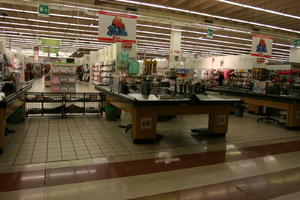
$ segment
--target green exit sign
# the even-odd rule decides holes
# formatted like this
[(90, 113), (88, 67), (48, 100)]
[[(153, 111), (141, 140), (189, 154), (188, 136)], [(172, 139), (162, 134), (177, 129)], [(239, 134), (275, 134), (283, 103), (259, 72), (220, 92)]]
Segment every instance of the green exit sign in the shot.
[(207, 32), (207, 37), (209, 38), (213, 38), (214, 30), (210, 29), (208, 29)]
[(39, 3), (38, 11), (40, 16), (44, 16), (48, 17), (49, 15), (49, 9), (48, 5), (40, 4)]
[(300, 39), (295, 39), (294, 42), (294, 46), (296, 47), (300, 46)]

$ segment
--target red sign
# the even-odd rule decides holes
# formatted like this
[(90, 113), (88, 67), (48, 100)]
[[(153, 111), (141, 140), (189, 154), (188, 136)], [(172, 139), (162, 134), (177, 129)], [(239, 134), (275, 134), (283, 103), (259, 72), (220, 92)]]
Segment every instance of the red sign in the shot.
[(171, 54), (180, 54), (182, 52), (179, 50), (171, 50)]
[(265, 62), (265, 58), (263, 57), (258, 57), (257, 59), (257, 63), (264, 63)]
[(131, 49), (132, 47), (132, 43), (124, 43), (126, 42), (122, 43), (122, 48), (124, 48)]

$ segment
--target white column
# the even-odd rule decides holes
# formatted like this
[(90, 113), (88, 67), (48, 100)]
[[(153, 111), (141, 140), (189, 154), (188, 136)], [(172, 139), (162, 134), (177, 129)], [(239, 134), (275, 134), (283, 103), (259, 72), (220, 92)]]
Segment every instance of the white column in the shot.
[(181, 65), (181, 31), (175, 30), (171, 30), (170, 46), (169, 63), (169, 68), (173, 68), (180, 67)]
[(4, 38), (0, 38), (0, 53), (5, 53), (6, 45), (6, 39)]
[(290, 51), (289, 62), (295, 62), (300, 63), (300, 48), (291, 48)]

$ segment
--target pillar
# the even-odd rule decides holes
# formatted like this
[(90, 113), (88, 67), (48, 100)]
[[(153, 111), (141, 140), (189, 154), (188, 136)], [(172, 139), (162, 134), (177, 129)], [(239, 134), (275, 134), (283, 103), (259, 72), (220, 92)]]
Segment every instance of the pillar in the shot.
[(177, 68), (181, 66), (181, 31), (173, 29), (171, 31), (170, 46), (169, 63), (169, 68)]

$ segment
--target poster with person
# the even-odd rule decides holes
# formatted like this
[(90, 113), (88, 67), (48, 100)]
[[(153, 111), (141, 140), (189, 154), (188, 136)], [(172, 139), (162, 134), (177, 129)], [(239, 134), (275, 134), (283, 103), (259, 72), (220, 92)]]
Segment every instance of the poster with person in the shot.
[(99, 40), (113, 42), (121, 42), (132, 43), (136, 43), (136, 24), (137, 16), (125, 14), (109, 12), (101, 11), (99, 13)]
[(252, 34), (252, 50), (251, 55), (254, 56), (269, 58), (272, 57), (272, 48), (273, 38), (268, 36), (264, 36), (255, 34)]

